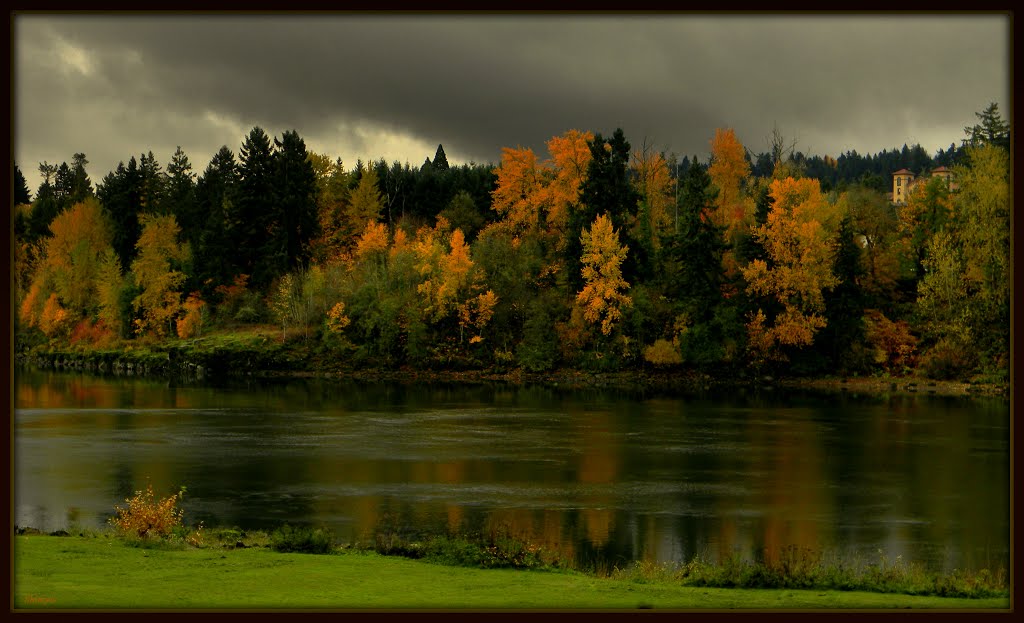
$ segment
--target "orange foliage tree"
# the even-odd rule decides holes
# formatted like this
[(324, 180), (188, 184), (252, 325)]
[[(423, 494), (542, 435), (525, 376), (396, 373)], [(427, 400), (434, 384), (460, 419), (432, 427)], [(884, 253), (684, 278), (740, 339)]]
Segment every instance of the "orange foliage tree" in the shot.
[(817, 180), (788, 178), (771, 182), (770, 194), (774, 202), (765, 224), (755, 229), (754, 233), (772, 261), (771, 267), (763, 260), (757, 259), (743, 269), (748, 292), (756, 295), (773, 297), (783, 308), (771, 326), (766, 325), (763, 311), (752, 318), (748, 328), (751, 347), (760, 351), (764, 359), (783, 358), (777, 346), (806, 346), (811, 344), (816, 331), (825, 326), (823, 289), (834, 287), (838, 282), (831, 270), (834, 250), (829, 242), (834, 234), (837, 209), (826, 202)]
[(499, 225), (515, 235), (534, 235), (542, 233), (554, 238), (558, 248), (564, 248), (564, 233), (571, 211), (577, 207), (581, 187), (586, 178), (589, 163), (592, 157), (589, 146), (594, 134), (577, 130), (570, 130), (562, 135), (554, 137), (546, 143), (551, 158), (539, 163), (536, 154), (529, 148), (504, 148), (501, 165), (495, 169), (496, 187), (492, 194), (492, 208), (503, 218)]
[(727, 227), (727, 232), (731, 233), (733, 229), (750, 224), (752, 215), (751, 206), (743, 200), (742, 187), (750, 172), (750, 167), (745, 156), (745, 150), (732, 129), (717, 129), (711, 143), (711, 152), (712, 158), (708, 173), (718, 191), (716, 199), (716, 209), (712, 216), (713, 222), (717, 225)]
[(202, 328), (207, 305), (202, 299), (199, 292), (192, 292), (185, 301), (183, 305), (184, 315), (176, 320), (176, 327), (178, 336), (184, 339), (202, 335)]

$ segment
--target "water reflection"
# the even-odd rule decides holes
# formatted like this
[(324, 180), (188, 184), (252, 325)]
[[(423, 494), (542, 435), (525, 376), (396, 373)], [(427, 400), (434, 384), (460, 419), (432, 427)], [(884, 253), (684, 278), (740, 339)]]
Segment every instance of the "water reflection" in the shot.
[(637, 559), (661, 562), (733, 555), (773, 556), (790, 546), (870, 558), (879, 550), (942, 569), (1009, 565), (1009, 408), (1005, 399), (958, 399), (929, 396), (744, 395), (680, 397), (563, 391), (534, 387), (330, 383), (314, 381), (227, 387), (174, 387), (161, 382), (18, 370), (15, 388), (15, 523), (50, 530), (66, 527), (73, 508), (81, 525), (101, 525), (119, 502), (150, 481), (156, 490), (171, 492), (187, 484), (186, 516), (210, 525), (268, 528), (285, 523), (329, 526), (342, 541), (372, 540), (381, 529), (412, 538), (438, 532), (509, 533), (584, 564), (607, 567)]

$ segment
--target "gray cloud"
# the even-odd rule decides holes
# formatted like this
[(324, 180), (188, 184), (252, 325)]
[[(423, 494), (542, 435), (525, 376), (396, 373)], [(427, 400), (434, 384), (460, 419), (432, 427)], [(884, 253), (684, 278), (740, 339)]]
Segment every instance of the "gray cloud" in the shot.
[(15, 158), (34, 186), (37, 162), (69, 160), (78, 150), (87, 153), (94, 182), (128, 157), (151, 150), (163, 164), (180, 144), (199, 173), (223, 143), (236, 152), (249, 128), (258, 124), (273, 136), (295, 128), (311, 148), (345, 159), (388, 157), (418, 165), (442, 142), (452, 161), (498, 162), (502, 146), (528, 146), (543, 153), (545, 140), (572, 127), (608, 134), (620, 126), (635, 146), (645, 140), (671, 153), (705, 156), (716, 127), (732, 127), (748, 149), (762, 151), (775, 124), (806, 153), (837, 155), (852, 148), (866, 154), (915, 142), (933, 152), (961, 139), (974, 114), (995, 100), (1009, 118), (1009, 19), (1004, 15), (782, 16), (672, 15), (645, 16), (547, 15), (517, 16), (447, 15), (60, 16), (39, 14), (14, 16)]

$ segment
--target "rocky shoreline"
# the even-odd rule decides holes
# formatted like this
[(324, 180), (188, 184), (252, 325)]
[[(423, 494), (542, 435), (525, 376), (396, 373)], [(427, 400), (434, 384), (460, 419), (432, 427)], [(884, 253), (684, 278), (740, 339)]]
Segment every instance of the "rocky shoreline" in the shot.
[(647, 370), (619, 372), (589, 372), (574, 370), (561, 370), (544, 373), (531, 373), (521, 370), (472, 370), (462, 371), (403, 368), (394, 370), (311, 370), (301, 358), (290, 357), (280, 351), (258, 351), (250, 348), (197, 350), (179, 346), (171, 346), (156, 350), (88, 351), (81, 352), (35, 351), (19, 353), (15, 359), (20, 364), (42, 369), (77, 371), (102, 375), (153, 377), (199, 382), (251, 378), (285, 379), (292, 378), (313, 378), (370, 382), (387, 382), (502, 383), (516, 385), (537, 385), (573, 389), (608, 389), (700, 392), (735, 387), (877, 394), (927, 394), (949, 396), (1009, 396), (1009, 385), (972, 383), (963, 381), (939, 381), (914, 377), (837, 377), (809, 378), (730, 375), (724, 378), (694, 371), (669, 371)]

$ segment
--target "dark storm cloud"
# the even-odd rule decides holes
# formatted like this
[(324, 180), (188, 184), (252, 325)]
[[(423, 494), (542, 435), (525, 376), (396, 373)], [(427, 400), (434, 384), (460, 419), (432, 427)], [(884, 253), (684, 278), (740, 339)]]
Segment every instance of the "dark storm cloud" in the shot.
[(258, 124), (273, 135), (295, 128), (311, 147), (346, 159), (381, 156), (386, 135), (393, 150), (417, 151), (397, 158), (418, 166), (441, 142), (452, 159), (498, 162), (502, 146), (528, 146), (542, 152), (545, 140), (572, 127), (608, 134), (621, 126), (631, 142), (681, 154), (706, 155), (715, 127), (732, 127), (751, 151), (765, 151), (767, 137), (776, 125), (805, 152), (836, 155), (851, 148), (867, 154), (917, 141), (931, 151), (958, 141), (974, 113), (995, 100), (1005, 112), (1009, 91), (1008, 22), (1006, 16), (611, 16), (285, 15), (263, 16), (70, 16), (30, 15), (15, 18), (16, 155), (27, 175), (39, 160), (68, 160), (76, 150), (89, 154), (95, 181), (119, 161), (152, 148), (162, 163), (181, 144), (199, 172), (222, 143), (236, 151), (248, 130)]

